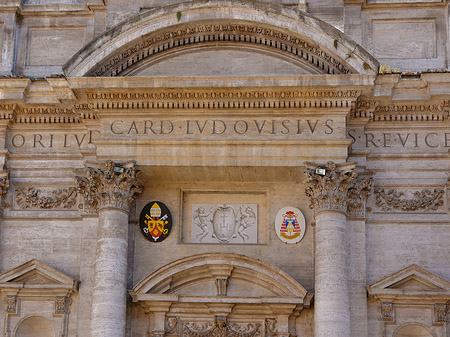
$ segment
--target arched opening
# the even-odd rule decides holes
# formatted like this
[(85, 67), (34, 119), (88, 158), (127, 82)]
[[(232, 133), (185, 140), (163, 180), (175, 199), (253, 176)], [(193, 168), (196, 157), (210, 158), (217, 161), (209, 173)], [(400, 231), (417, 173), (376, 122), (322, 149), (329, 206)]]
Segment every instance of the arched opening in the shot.
[(434, 337), (432, 333), (429, 330), (422, 326), (418, 324), (408, 324), (408, 325), (401, 327), (394, 335), (394, 337)]
[(33, 316), (27, 318), (20, 323), (16, 332), (15, 337), (54, 337), (55, 335), (53, 326), (52, 322), (47, 319), (43, 317), (37, 316)]

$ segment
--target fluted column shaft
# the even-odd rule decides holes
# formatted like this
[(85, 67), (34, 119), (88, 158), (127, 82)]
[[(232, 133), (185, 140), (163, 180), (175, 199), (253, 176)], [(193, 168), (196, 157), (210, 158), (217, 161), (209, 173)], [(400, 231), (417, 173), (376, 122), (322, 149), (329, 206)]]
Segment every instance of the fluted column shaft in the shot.
[(358, 177), (354, 164), (347, 164), (337, 165), (331, 162), (321, 166), (310, 164), (306, 171), (306, 193), (310, 200), (310, 207), (315, 211), (315, 289), (314, 312), (314, 337), (351, 337), (350, 321), (348, 244), (347, 246), (347, 214), (361, 211), (364, 207), (364, 201), (372, 185), (371, 176)]
[(130, 204), (136, 195), (143, 192), (132, 163), (117, 165), (109, 160), (103, 168), (88, 167), (88, 177), (77, 177), (79, 190), (84, 194), (86, 208), (92, 212), (98, 212), (99, 220), (99, 227), (94, 276), (94, 288), (92, 300), (91, 331), (91, 337), (124, 337), (126, 322), (126, 293), (128, 245), (128, 224)]

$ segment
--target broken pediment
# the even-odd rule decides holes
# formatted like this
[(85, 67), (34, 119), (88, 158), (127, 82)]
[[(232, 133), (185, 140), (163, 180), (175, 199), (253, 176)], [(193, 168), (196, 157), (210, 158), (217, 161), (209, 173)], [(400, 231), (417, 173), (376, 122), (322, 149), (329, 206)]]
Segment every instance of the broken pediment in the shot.
[(438, 300), (450, 299), (450, 282), (432, 273), (417, 265), (413, 264), (401, 270), (378, 281), (367, 287), (368, 294), (378, 299), (383, 302), (392, 302), (405, 300), (419, 297), (423, 299), (427, 298), (431, 300)]
[(56, 293), (60, 293), (64, 294), (78, 290), (78, 282), (69, 276), (35, 259), (30, 261), (7, 272), (0, 275), (0, 290), (6, 294), (12, 293), (16, 294), (23, 295), (29, 291), (35, 292), (38, 288), (41, 295), (45, 295), (48, 292), (54, 295)]

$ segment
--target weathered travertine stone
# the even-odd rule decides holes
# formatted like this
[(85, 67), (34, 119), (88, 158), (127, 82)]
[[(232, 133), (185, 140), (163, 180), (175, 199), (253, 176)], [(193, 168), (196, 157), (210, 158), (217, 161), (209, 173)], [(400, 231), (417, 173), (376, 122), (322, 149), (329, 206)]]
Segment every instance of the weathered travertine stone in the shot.
[(115, 336), (120, 337), (125, 335), (126, 311), (127, 267), (128, 245), (128, 213), (130, 205), (136, 195), (142, 192), (141, 183), (136, 179), (139, 172), (134, 169), (134, 163), (116, 164), (108, 160), (103, 168), (87, 167), (87, 177), (77, 176), (78, 187), (84, 196), (85, 204), (90, 211), (98, 211), (99, 217), (99, 233), (98, 237), (94, 279), (94, 288), (92, 300), (91, 337), (110, 337)]
[[(337, 165), (329, 161), (326, 165), (320, 166), (316, 165), (308, 167), (306, 171), (307, 180), (305, 193), (310, 197), (310, 207), (314, 209), (316, 225), (315, 230), (315, 312), (315, 337), (338, 336), (350, 336), (350, 320), (348, 266), (347, 227), (347, 215), (349, 211), (356, 214), (364, 214), (364, 204), (373, 183), (373, 178), (369, 175), (358, 176), (353, 163)], [(364, 291), (364, 284), (357, 284), (361, 288), (359, 292)]]

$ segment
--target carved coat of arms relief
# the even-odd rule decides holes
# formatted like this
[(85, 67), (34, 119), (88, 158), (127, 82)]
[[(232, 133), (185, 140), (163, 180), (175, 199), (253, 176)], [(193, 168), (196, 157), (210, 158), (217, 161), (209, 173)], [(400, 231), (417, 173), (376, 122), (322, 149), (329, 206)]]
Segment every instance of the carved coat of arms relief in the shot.
[(257, 243), (257, 204), (192, 204), (192, 213), (191, 242), (198, 243), (223, 243), (221, 244)]

